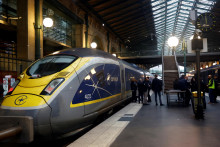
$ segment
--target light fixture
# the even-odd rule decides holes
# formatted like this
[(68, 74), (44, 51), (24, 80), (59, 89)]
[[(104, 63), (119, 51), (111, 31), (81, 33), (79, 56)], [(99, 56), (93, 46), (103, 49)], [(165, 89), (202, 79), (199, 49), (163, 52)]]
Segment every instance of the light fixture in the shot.
[(208, 68), (208, 65), (206, 65), (206, 68)]
[(199, 69), (204, 69), (202, 67)]
[(112, 54), (112, 55), (116, 57), (116, 54)]
[(171, 47), (176, 47), (178, 45), (179, 41), (177, 37), (173, 36), (169, 38), (168, 41), (168, 45)]
[(44, 17), (43, 24), (45, 27), (52, 27), (53, 25), (53, 20), (51, 18), (47, 17), (45, 19)]
[(92, 42), (91, 44), (91, 48), (96, 48), (97, 47), (97, 43), (96, 42)]

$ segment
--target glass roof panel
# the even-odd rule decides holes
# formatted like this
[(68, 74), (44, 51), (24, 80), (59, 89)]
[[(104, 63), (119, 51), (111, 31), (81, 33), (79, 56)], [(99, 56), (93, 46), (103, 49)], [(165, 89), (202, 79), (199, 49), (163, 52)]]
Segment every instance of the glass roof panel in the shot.
[[(195, 27), (190, 21), (189, 16), (189, 11), (193, 9), (197, 9), (197, 15), (210, 11), (212, 7), (215, 3), (215, 0), (151, 0), (155, 26), (158, 45), (157, 44), (158, 50), (161, 50), (163, 46), (164, 47), (164, 51), (167, 55), (169, 53), (168, 49), (167, 40), (171, 35), (172, 34), (179, 37), (180, 40), (185, 39), (187, 39), (194, 33)], [(180, 45), (176, 48), (181, 49), (181, 45)]]

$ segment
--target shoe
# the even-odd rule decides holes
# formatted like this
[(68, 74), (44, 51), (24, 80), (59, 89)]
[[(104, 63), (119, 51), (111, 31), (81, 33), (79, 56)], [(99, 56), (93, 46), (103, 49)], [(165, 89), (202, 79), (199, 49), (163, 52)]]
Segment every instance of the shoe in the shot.
[(164, 104), (160, 104), (160, 106), (164, 106)]
[(158, 105), (157, 103), (156, 106)]
[(210, 101), (208, 104), (212, 104)]

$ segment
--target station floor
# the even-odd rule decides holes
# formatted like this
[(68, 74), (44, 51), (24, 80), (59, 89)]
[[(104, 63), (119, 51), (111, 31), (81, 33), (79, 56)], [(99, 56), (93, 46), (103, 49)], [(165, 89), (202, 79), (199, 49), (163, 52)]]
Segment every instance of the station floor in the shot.
[[(86, 147), (84, 146), (93, 147), (161, 147), (219, 147), (220, 145), (220, 103), (215, 104), (207, 104), (207, 107), (205, 111), (205, 120), (196, 120), (194, 117), (193, 111), (191, 106), (185, 107), (179, 104), (174, 104), (168, 107), (167, 107), (166, 103), (166, 99), (165, 94), (162, 99), (164, 106), (156, 106), (154, 102), (154, 95), (152, 95), (152, 102), (148, 105), (144, 105), (136, 103), (131, 103), (98, 126), (94, 128), (83, 136), (68, 146), (71, 147)], [(206, 97), (206, 102), (208, 103), (208, 97)], [(220, 99), (220, 97), (218, 97), (218, 102)]]

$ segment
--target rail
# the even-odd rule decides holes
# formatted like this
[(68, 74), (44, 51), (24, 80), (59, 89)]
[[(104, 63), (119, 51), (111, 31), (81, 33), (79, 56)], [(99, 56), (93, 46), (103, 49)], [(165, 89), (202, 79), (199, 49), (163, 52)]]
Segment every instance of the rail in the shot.
[(164, 55), (162, 53), (162, 80), (163, 84), (162, 93), (164, 94), (165, 85), (164, 78)]
[(176, 65), (178, 72), (178, 77), (180, 77), (180, 71), (179, 67), (176, 56), (176, 52), (174, 50), (174, 54)]

